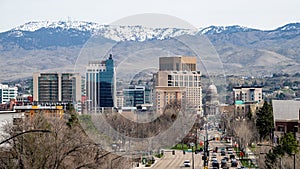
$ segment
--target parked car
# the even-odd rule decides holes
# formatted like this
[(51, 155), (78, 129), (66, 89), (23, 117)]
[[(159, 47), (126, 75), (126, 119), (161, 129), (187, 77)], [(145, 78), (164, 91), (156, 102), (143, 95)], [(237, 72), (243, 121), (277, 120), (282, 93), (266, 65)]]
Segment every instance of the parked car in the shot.
[(191, 165), (189, 160), (185, 160), (183, 164), (185, 168), (186, 167), (190, 167)]

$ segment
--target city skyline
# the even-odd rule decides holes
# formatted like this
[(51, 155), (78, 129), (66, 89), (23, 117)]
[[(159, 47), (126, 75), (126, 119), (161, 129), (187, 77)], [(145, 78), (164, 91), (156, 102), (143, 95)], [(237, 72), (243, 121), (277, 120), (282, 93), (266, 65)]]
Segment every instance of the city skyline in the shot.
[(224, 2), (210, 1), (202, 2), (198, 2), (194, 0), (188, 1), (174, 1), (170, 3), (166, 1), (156, 1), (149, 3), (132, 0), (122, 2), (110, 1), (109, 2), (93, 1), (76, 2), (70, 1), (52, 1), (48, 0), (40, 2), (34, 0), (24, 1), (6, 1), (0, 2), (0, 13), (3, 17), (0, 26), (0, 32), (6, 31), (23, 24), (32, 21), (38, 21), (81, 20), (94, 22), (104, 24), (110, 24), (122, 18), (138, 14), (149, 13), (153, 13), (164, 14), (176, 17), (186, 21), (196, 27), (201, 28), (213, 25), (221, 25), (225, 26), (232, 25), (240, 25), (248, 27), (266, 30), (273, 29), (286, 24), (300, 21), (300, 12), (296, 9), (300, 2), (293, 0), (287, 2), (279, 1), (242, 1), (232, 0)]

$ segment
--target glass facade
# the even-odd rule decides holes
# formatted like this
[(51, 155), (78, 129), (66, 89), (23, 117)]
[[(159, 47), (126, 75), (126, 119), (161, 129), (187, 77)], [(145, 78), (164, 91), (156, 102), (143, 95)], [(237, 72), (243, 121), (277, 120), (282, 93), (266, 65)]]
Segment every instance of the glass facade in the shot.
[(87, 105), (91, 108), (100, 107), (114, 107), (115, 87), (115, 79), (114, 62), (111, 55), (110, 56), (107, 60), (100, 62), (90, 62), (88, 68), (87, 67), (86, 80), (86, 93), (88, 101)]
[(141, 105), (145, 103), (145, 87), (143, 86), (131, 86), (127, 89), (125, 89), (123, 90), (124, 102), (124, 107), (135, 107), (139, 105)]

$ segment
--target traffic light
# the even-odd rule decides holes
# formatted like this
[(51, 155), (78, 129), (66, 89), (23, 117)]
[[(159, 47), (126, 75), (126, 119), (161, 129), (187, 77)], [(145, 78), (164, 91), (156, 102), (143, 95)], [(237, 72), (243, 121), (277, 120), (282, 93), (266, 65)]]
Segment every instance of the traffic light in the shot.
[(175, 150), (173, 150), (172, 153), (172, 155), (175, 155)]
[(183, 154), (185, 155), (185, 150), (183, 150)]

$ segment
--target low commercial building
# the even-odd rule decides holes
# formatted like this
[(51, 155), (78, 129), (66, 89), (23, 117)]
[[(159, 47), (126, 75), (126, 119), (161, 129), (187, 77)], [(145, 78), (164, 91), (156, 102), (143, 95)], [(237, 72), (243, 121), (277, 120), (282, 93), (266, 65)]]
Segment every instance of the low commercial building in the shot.
[(235, 107), (235, 116), (245, 117), (248, 113), (252, 113), (252, 115), (254, 115), (258, 109), (262, 107), (263, 105), (263, 99), (262, 90), (262, 86), (240, 86), (236, 87), (233, 87), (233, 99)]
[(284, 133), (293, 132), (297, 136), (298, 140), (299, 140), (300, 114), (300, 100), (294, 99), (296, 100), (272, 100), (273, 114), (274, 120), (275, 136), (279, 137), (283, 135)]

